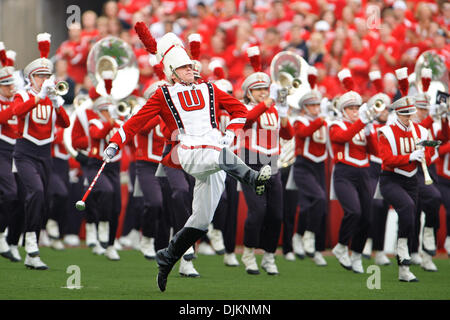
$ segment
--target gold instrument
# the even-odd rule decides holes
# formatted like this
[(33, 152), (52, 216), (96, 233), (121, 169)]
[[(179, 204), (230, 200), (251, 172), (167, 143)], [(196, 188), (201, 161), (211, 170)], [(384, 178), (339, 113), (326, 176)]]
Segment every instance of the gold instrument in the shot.
[(56, 83), (54, 88), (50, 87), (48, 90), (49, 95), (58, 95), (62, 96), (67, 94), (69, 90), (69, 86), (67, 82), (65, 81), (60, 81)]
[(116, 112), (119, 117), (126, 117), (130, 115), (132, 110), (131, 106), (129, 102), (125, 100), (118, 102), (116, 109)]
[[(421, 160), (422, 171), (423, 169), (425, 183), (426, 185), (430, 185), (433, 184), (433, 181), (429, 173), (425, 158), (425, 156), (422, 162)], [(410, 119), (409, 122), (409, 124), (412, 130), (411, 130), (414, 140), (416, 144), (419, 144), (420, 140), (417, 135), (416, 131), (414, 128), (413, 123)], [(424, 146), (420, 146), (419, 148), (425, 148)]]

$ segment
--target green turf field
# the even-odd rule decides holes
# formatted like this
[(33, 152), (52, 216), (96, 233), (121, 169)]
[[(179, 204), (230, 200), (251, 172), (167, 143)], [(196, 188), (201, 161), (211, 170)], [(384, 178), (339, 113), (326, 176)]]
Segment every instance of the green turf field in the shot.
[[(336, 299), (450, 299), (450, 259), (443, 256), (434, 260), (440, 272), (434, 273), (426, 272), (416, 265), (410, 268), (420, 281), (416, 283), (402, 283), (397, 280), (398, 270), (396, 264), (381, 268), (381, 289), (369, 290), (366, 285), (369, 274), (355, 274), (342, 268), (333, 256), (325, 256), (329, 265), (325, 267), (318, 267), (309, 259), (288, 262), (281, 256), (277, 255), (277, 264), (280, 272), (280, 276), (268, 276), (262, 269), (260, 275), (254, 276), (246, 274), (244, 267), (225, 267), (221, 256), (200, 256), (193, 262), (201, 275), (200, 279), (184, 278), (178, 274), (178, 263), (169, 276), (167, 290), (163, 293), (159, 292), (155, 280), (157, 272), (156, 262), (145, 260), (140, 252), (132, 250), (120, 251), (121, 261), (115, 262), (109, 261), (103, 256), (94, 256), (88, 248), (70, 248), (60, 253), (48, 248), (41, 248), (42, 260), (49, 265), (50, 269), (46, 271), (29, 270), (24, 267), (23, 262), (15, 263), (0, 257), (0, 299), (131, 299), (174, 300), (178, 299), (229, 300), (269, 299), (273, 300)], [(67, 279), (72, 275), (65, 272), (70, 265), (79, 265), (81, 272), (81, 289), (66, 289)], [(364, 260), (363, 264), (366, 269), (373, 261)], [(262, 256), (257, 254), (257, 260), (259, 264)], [(21, 249), (22, 259), (25, 252)]]

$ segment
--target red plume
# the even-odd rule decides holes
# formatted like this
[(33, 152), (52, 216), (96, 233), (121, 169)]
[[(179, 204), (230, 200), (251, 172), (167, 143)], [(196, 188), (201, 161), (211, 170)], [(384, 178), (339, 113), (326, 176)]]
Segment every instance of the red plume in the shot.
[(51, 40), (50, 41), (51, 35), (48, 33), (42, 33), (37, 35), (38, 48), (40, 52), (40, 57), (43, 58), (48, 58), (50, 50), (50, 46)]
[(317, 76), (317, 69), (314, 67), (310, 67), (308, 70), (308, 81), (310, 85), (311, 89), (315, 89), (314, 88), (316, 84)]
[(190, 48), (191, 58), (194, 60), (199, 60), (200, 54), (200, 50), (201, 38), (200, 34), (192, 34), (188, 37)]
[(376, 70), (369, 72), (369, 77), (375, 87), (377, 92), (383, 92), (383, 85), (381, 77), (381, 74), (379, 70)]
[(402, 96), (406, 96), (408, 93), (409, 85), (407, 69), (405, 66), (404, 68), (400, 68), (395, 70), (396, 76), (398, 80), (399, 86)]
[(7, 66), (7, 62), (8, 58), (7, 59), (5, 47), (3, 42), (0, 42), (0, 60), (1, 64), (3, 67)]
[(156, 74), (159, 79), (160, 80), (164, 80), (165, 76), (163, 69), (163, 67), (161, 63), (154, 65), (153, 67)]
[(247, 50), (247, 54), (250, 60), (250, 62), (255, 72), (257, 72), (261, 71), (262, 67), (261, 66), (261, 61), (259, 47), (255, 46), (251, 47), (250, 46)]
[(144, 45), (147, 51), (152, 54), (156, 54), (157, 52), (157, 45), (156, 41), (145, 24), (144, 22), (137, 22), (135, 25), (135, 30), (139, 37), (141, 41)]
[(428, 90), (431, 82), (432, 74), (432, 70), (428, 68), (423, 68), (421, 71), (421, 77), (422, 89), (425, 94)]
[(7, 66), (15, 67), (14, 66), (14, 65), (16, 57), (16, 52), (12, 50), (8, 50), (6, 53), (7, 61)]
[(351, 76), (351, 73), (349, 69), (343, 69), (338, 73), (338, 77), (341, 82), (347, 91), (348, 90), (353, 90), (354, 86), (354, 84), (353, 80)]
[(218, 79), (224, 79), (225, 77), (225, 73), (223, 68), (221, 67), (216, 67), (213, 72), (214, 76)]

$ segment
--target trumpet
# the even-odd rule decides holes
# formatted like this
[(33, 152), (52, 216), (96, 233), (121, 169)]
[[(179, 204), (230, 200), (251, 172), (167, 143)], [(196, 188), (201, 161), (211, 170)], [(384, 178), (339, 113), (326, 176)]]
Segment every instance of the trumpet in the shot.
[(126, 117), (130, 115), (132, 107), (131, 106), (129, 102), (125, 100), (118, 103), (116, 108), (116, 112), (119, 117)]
[(62, 96), (67, 94), (69, 90), (69, 86), (67, 82), (65, 81), (60, 81), (56, 83), (54, 87), (52, 87), (48, 88), (48, 94), (51, 95), (58, 95)]
[(367, 110), (367, 115), (369, 119), (376, 119), (386, 108), (386, 104), (383, 99), (379, 98), (378, 98), (372, 103), (368, 103)]

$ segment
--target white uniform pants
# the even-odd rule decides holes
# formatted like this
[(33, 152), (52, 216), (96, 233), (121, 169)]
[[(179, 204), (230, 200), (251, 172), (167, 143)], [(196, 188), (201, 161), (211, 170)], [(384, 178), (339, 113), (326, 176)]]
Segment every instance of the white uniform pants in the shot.
[(219, 157), (221, 149), (216, 147), (186, 147), (181, 144), (178, 148), (178, 154), (181, 165), (184, 171), (191, 175), (195, 178), (195, 184), (193, 194), (192, 214), (186, 223), (184, 227), (190, 227), (206, 231), (213, 218), (216, 209), (220, 200), (222, 194), (225, 188), (225, 183), (226, 173), (219, 168)]

